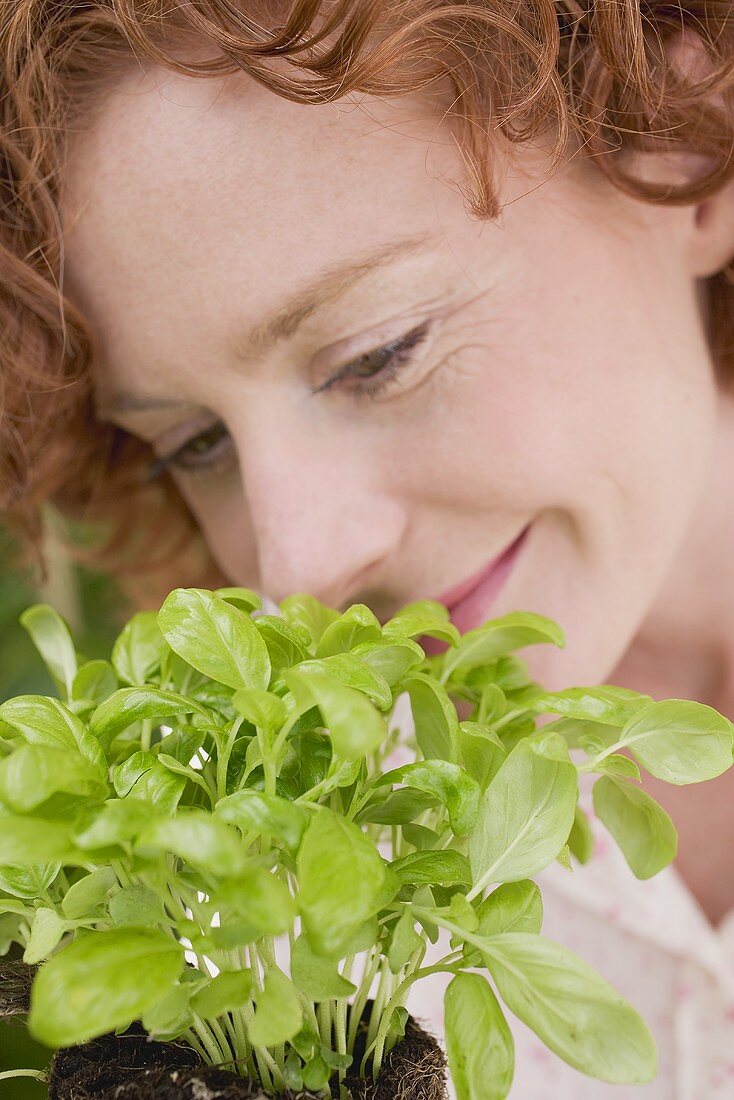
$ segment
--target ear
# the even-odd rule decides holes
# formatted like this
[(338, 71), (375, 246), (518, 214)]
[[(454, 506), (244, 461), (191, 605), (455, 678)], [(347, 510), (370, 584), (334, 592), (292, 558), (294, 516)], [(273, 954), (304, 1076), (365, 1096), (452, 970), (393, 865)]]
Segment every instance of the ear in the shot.
[[(691, 274), (698, 278), (708, 278), (720, 272), (734, 260), (734, 177), (728, 183), (724, 183), (716, 193), (698, 203), (694, 202), (687, 208), (690, 214), (690, 242), (689, 253)], [(665, 44), (665, 52), (683, 78), (695, 84), (702, 81), (715, 70), (715, 65), (701, 37), (689, 28), (684, 27)], [(692, 180), (713, 166), (712, 159), (693, 153), (683, 155), (683, 168)], [(732, 104), (727, 106), (721, 94), (713, 93), (708, 100), (709, 105), (731, 114)], [(734, 147), (728, 151), (730, 168), (734, 158)]]
[(729, 183), (715, 195), (699, 204), (695, 209), (690, 245), (691, 275), (700, 278), (706, 278), (716, 275), (734, 262), (734, 183)]
[[(734, 141), (730, 141), (727, 165), (733, 177), (721, 185), (716, 193), (698, 201), (694, 198), (681, 205), (682, 229), (686, 235), (690, 272), (693, 278), (705, 279), (717, 274), (734, 261)], [(692, 100), (720, 110), (731, 118), (728, 125), (721, 124), (721, 147), (724, 152), (726, 137), (731, 135), (734, 124), (732, 99), (727, 106), (722, 95), (718, 90), (707, 94), (701, 90), (701, 84), (716, 71), (716, 63), (701, 37), (689, 27), (683, 27), (661, 44), (661, 49), (676, 75), (686, 82), (690, 90), (687, 98), (690, 105), (668, 115), (664, 123), (657, 114), (645, 112), (652, 131), (663, 129), (671, 117), (678, 119), (687, 115), (695, 124), (695, 115), (687, 114), (695, 105)], [(690, 185), (706, 178), (722, 159), (686, 147), (681, 140), (680, 148), (666, 148), (630, 151), (628, 161), (632, 168), (630, 175), (653, 185), (665, 192), (671, 186)], [(717, 74), (724, 78), (721, 64)], [(707, 129), (711, 133), (711, 121), (709, 117)]]

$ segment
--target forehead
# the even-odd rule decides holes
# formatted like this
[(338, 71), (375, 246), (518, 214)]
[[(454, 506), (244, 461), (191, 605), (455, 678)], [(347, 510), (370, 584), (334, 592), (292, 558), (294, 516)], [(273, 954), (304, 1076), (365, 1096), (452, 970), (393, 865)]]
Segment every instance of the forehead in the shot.
[(458, 199), (437, 177), (443, 162), (456, 170), (450, 139), (439, 131), (440, 113), (435, 104), (412, 96), (388, 101), (362, 95), (330, 104), (306, 105), (283, 99), (240, 72), (225, 78), (194, 79), (153, 67), (123, 79), (90, 124), (71, 137), (60, 212), (66, 241), (66, 289), (109, 326), (124, 324), (119, 310), (146, 312), (154, 295), (159, 312), (191, 295), (192, 284), (205, 282), (214, 296), (219, 278), (239, 278), (255, 311), (268, 308), (311, 275), (315, 256), (335, 260), (390, 240), (437, 224), (437, 204)]

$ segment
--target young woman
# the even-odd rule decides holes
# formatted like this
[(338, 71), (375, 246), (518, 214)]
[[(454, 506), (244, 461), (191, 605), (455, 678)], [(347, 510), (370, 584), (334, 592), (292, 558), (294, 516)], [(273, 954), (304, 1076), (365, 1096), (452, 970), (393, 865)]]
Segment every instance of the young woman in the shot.
[[(0, 240), (2, 375), (0, 482), (6, 518), (37, 548), (47, 502), (72, 519), (105, 522), (110, 535), (93, 560), (118, 575), (140, 606), (153, 606), (175, 585), (249, 584), (276, 600), (304, 590), (337, 607), (364, 601), (383, 619), (413, 598), (442, 598), (462, 631), (516, 607), (549, 615), (567, 632), (566, 649), (527, 651), (529, 672), (550, 688), (607, 681), (663, 697), (696, 698), (734, 717), (734, 397), (734, 18), (729, 0), (506, 0), (455, 4), (421, 0), (295, 0), (190, 0), (177, 6), (155, 0), (15, 1), (1, 7)], [(638, 883), (601, 841), (595, 861), (572, 875), (556, 865), (544, 874), (547, 934), (579, 952), (640, 1009), (659, 1043), (660, 1077), (633, 1096), (716, 1100), (734, 1094), (733, 773), (700, 788), (645, 784), (671, 813), (681, 835), (678, 861), (655, 881)], [(522, 1024), (514, 1024), (518, 1050), (514, 1097), (604, 1098), (620, 1090), (582, 1077), (546, 1053)], [(424, 993), (412, 1010), (439, 1028), (440, 1014)]]

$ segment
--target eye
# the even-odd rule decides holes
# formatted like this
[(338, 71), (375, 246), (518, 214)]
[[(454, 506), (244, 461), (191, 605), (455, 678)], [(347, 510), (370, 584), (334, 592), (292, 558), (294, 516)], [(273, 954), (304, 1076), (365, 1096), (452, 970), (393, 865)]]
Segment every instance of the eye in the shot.
[[(412, 360), (415, 350), (425, 339), (431, 326), (429, 320), (402, 337), (360, 356), (343, 367), (325, 382), (310, 391), (313, 395), (329, 391), (344, 384), (347, 379), (365, 380), (348, 388), (353, 400), (374, 399), (394, 384), (398, 375)], [(224, 424), (220, 420), (169, 454), (151, 463), (144, 479), (151, 482), (170, 466), (193, 476), (207, 476), (225, 471), (235, 457), (232, 439)]]
[(315, 394), (327, 391), (343, 383), (346, 378), (367, 379), (358, 385), (350, 387), (350, 393), (357, 400), (365, 398), (374, 399), (388, 388), (396, 379), (399, 372), (412, 360), (415, 350), (425, 339), (431, 324), (427, 321), (407, 334), (389, 343), (360, 356), (346, 365), (320, 386), (311, 391)]
[(220, 420), (197, 435), (170, 454), (150, 463), (144, 479), (149, 482), (158, 477), (164, 470), (170, 466), (192, 475), (223, 473), (235, 456), (232, 439), (224, 424)]

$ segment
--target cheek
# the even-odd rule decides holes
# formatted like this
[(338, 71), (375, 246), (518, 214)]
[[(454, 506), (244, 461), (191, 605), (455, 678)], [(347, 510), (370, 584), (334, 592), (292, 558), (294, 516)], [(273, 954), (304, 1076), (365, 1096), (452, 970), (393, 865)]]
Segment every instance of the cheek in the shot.
[(251, 519), (239, 471), (235, 469), (232, 473), (199, 482), (173, 474), (180, 492), (194, 516), (212, 556), (230, 584), (250, 584), (257, 576), (257, 548)]
[(429, 468), (413, 468), (424, 501), (463, 520), (466, 532), (514, 528), (510, 516), (538, 517), (526, 556), (495, 604), (493, 616), (518, 608), (549, 615), (563, 626), (568, 641), (564, 651), (541, 647), (527, 651), (530, 672), (553, 689), (606, 677), (641, 623), (684, 536), (701, 493), (714, 436), (716, 392), (709, 352), (700, 328), (693, 288), (661, 271), (654, 257), (631, 278), (627, 252), (597, 264), (576, 250), (574, 264), (554, 272), (534, 272), (529, 264), (521, 274), (528, 292), (505, 304), (501, 320), (487, 319), (483, 339), (455, 356), (410, 438), (431, 439)]
[(553, 508), (566, 510), (593, 541), (618, 530), (618, 537), (675, 530), (693, 506), (711, 442), (716, 390), (694, 291), (680, 275), (666, 275), (657, 253), (651, 249), (631, 277), (629, 246), (620, 241), (603, 249), (590, 231), (562, 250), (560, 241), (540, 242), (531, 255), (559, 257), (552, 263), (530, 263), (531, 254), (509, 265), (511, 283), (498, 307), (485, 304), (462, 318), (455, 349), (438, 372), (430, 397), (416, 402), (416, 413), (404, 416), (400, 430), (418, 454), (430, 453), (422, 474), (419, 463), (409, 469), (429, 499), (455, 502), (488, 512)]

